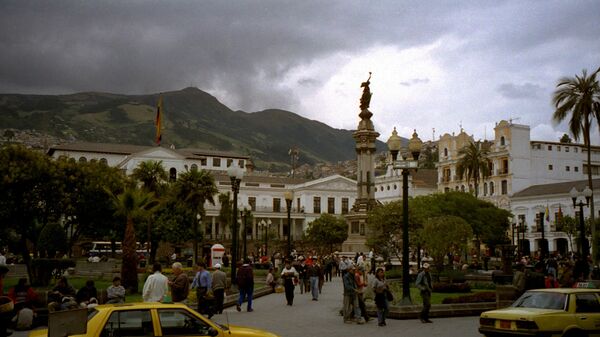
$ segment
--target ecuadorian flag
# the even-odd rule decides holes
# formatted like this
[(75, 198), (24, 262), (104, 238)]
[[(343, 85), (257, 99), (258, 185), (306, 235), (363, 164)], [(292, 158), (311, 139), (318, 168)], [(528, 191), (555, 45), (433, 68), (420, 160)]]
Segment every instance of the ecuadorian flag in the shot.
[(546, 221), (549, 222), (550, 220), (550, 215), (549, 208), (550, 207), (546, 206), (545, 215)]
[(161, 126), (163, 110), (162, 103), (162, 95), (160, 95), (158, 100), (156, 116), (155, 122), (156, 132), (155, 140), (157, 145), (160, 146), (161, 141), (162, 137), (161, 130)]

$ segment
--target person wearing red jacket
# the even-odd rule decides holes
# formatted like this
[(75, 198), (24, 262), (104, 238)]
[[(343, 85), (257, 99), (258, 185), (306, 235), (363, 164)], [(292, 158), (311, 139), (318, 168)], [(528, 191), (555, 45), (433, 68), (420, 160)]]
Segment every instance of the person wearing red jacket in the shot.
[(17, 285), (10, 289), (7, 295), (15, 304), (20, 303), (24, 303), (26, 302), (31, 304), (37, 301), (37, 295), (31, 286), (27, 284), (27, 278), (19, 278)]
[(560, 286), (558, 281), (554, 278), (554, 274), (552, 273), (548, 273), (547, 277), (545, 279), (545, 288), (559, 288)]

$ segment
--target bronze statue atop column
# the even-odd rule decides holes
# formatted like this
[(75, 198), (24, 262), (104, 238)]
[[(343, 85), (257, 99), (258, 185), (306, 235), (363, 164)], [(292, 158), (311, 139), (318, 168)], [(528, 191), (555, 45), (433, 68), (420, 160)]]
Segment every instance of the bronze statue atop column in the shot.
[(372, 94), (369, 86), (370, 84), (371, 72), (369, 72), (369, 76), (366, 82), (362, 82), (361, 86), (363, 89), (364, 87), (362, 96), (360, 100), (360, 108), (361, 110), (368, 109), (369, 107)]

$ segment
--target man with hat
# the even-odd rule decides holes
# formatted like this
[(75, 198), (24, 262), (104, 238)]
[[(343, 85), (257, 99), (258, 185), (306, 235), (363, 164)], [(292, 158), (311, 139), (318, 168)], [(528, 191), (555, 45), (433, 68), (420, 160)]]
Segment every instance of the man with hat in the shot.
[(418, 275), (416, 281), (416, 285), (420, 292), (422, 298), (423, 304), (423, 308), (420, 314), (420, 319), (422, 323), (433, 323), (429, 318), (429, 312), (431, 305), (431, 301), (432, 285), (431, 276), (429, 270), (430, 265), (427, 263), (423, 263), (423, 269)]
[(354, 271), (355, 269), (354, 265), (351, 263), (347, 265), (347, 271), (343, 277), (344, 294), (343, 309), (344, 323), (352, 323), (351, 316), (354, 312), (354, 319), (357, 324), (364, 324), (364, 321), (361, 316), (361, 311), (359, 307), (357, 294), (358, 290), (356, 284)]
[(221, 264), (218, 263), (214, 265), (215, 270), (212, 274), (212, 289), (215, 300), (215, 312), (218, 314), (222, 314), (223, 309), (224, 295), (227, 279), (226, 273), (221, 270)]

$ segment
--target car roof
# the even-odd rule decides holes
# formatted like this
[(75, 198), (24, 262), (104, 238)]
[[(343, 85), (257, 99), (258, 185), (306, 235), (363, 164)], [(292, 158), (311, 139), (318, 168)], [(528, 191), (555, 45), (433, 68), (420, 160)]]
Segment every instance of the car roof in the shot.
[(105, 304), (96, 306), (95, 309), (99, 311), (110, 310), (144, 309), (152, 309), (175, 308), (184, 308), (189, 309), (189, 307), (182, 303), (172, 303), (150, 302), (135, 302), (131, 303), (111, 304)]
[(535, 289), (529, 290), (527, 291), (535, 292), (539, 292), (558, 293), (568, 294), (575, 293), (596, 292), (600, 292), (600, 289), (588, 288), (549, 288), (547, 289)]

